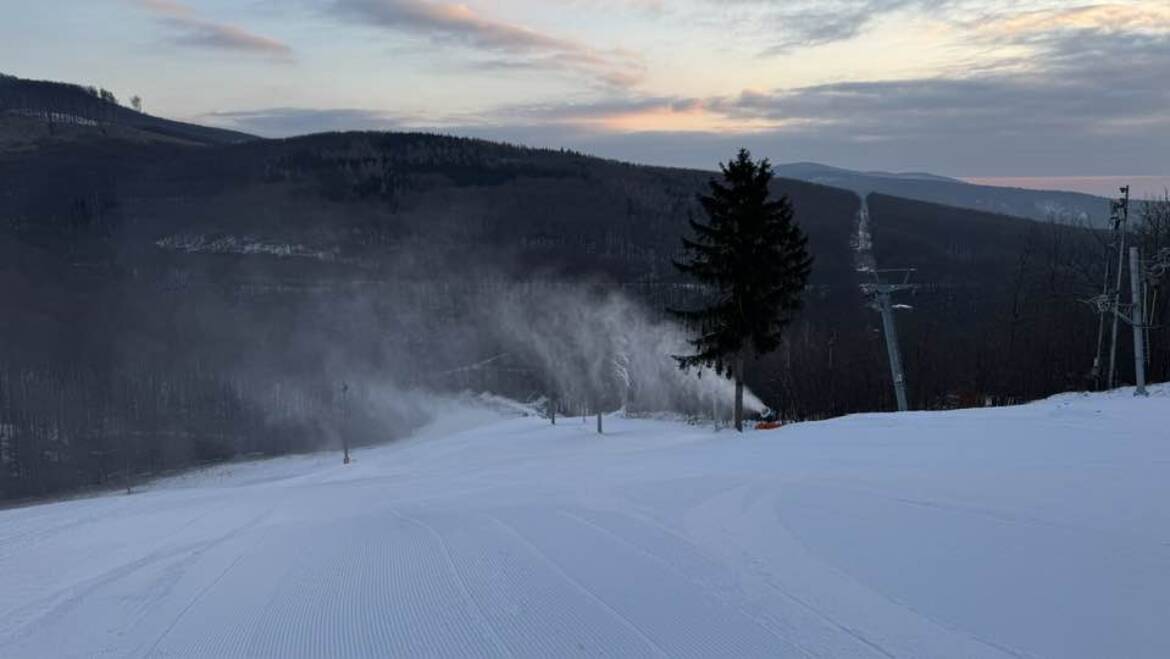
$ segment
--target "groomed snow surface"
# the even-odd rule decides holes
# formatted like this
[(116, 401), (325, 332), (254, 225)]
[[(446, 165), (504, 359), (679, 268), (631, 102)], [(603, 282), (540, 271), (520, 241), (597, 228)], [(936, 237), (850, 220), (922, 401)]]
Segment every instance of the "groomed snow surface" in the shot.
[(0, 657), (158, 656), (205, 657), (447, 656), (1024, 657), (1170, 657), (1170, 389), (1160, 387), (1150, 399), (1135, 400), (1129, 392), (1065, 396), (1015, 408), (936, 413), (872, 414), (737, 435), (671, 421), (606, 418), (607, 435), (593, 435), (593, 422), (511, 416), (482, 407), (453, 405), (440, 424), (412, 439), (357, 452), (349, 467), (335, 453), (226, 466), (155, 484), (132, 496), (112, 495), (0, 512)]

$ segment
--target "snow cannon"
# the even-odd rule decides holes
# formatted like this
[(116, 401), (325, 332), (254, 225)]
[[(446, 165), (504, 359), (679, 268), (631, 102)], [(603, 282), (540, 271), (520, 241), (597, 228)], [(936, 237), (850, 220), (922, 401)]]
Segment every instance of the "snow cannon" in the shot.
[(758, 420), (755, 425), (755, 430), (772, 430), (782, 427), (784, 424), (776, 411), (768, 408), (760, 415)]

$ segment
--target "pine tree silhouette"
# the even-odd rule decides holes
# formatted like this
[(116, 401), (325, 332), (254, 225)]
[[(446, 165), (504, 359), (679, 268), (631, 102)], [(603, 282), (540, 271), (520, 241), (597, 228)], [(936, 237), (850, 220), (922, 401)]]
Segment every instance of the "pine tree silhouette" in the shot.
[(699, 281), (711, 294), (709, 306), (694, 310), (671, 310), (698, 335), (690, 341), (695, 350), (694, 354), (676, 357), (682, 369), (705, 365), (735, 378), (735, 426), (741, 432), (743, 425), (743, 367), (746, 356), (768, 354), (779, 346), (782, 333), (800, 306), (813, 261), (807, 250), (807, 238), (796, 221), (789, 197), (770, 198), (769, 184), (774, 175), (768, 159), (755, 162), (747, 149), (741, 149), (736, 158), (721, 166), (723, 180), (710, 180), (710, 194), (698, 196), (709, 223), (688, 220), (695, 237), (682, 239), (686, 258), (673, 261), (675, 268)]

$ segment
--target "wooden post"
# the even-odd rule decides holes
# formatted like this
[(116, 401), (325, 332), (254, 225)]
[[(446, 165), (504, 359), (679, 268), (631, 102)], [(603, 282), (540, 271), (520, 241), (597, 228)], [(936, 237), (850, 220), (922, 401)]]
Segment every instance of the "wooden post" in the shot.
[[(347, 465), (351, 463), (349, 451), (349, 441), (348, 428), (342, 427), (343, 449), (344, 455), (343, 460), (343, 464)], [(347, 400), (348, 384), (343, 382), (342, 387), (342, 396), (343, 416), (344, 420), (348, 418), (348, 411), (346, 405)]]
[(128, 495), (132, 494), (132, 487), (130, 471), (131, 469), (131, 463), (128, 443), (128, 439), (124, 439), (124, 477), (126, 493)]
[(736, 357), (735, 366), (735, 402), (734, 417), (735, 427), (737, 432), (743, 432), (743, 401), (744, 385), (743, 381), (744, 359), (741, 351)]

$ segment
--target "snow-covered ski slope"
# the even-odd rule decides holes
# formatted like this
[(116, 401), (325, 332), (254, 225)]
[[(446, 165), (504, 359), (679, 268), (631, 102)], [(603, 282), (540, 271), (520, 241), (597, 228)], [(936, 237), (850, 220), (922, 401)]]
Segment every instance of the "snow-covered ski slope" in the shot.
[(417, 438), (363, 451), (345, 468), (336, 453), (227, 466), (157, 484), (133, 496), (113, 495), (0, 512), (0, 657), (158, 656), (177, 657), (475, 656), (994, 657), (1170, 657), (1170, 389), (1160, 388), (1151, 399), (1135, 400), (1125, 391), (1093, 396), (1069, 395), (1017, 408), (860, 416), (736, 435), (667, 421), (609, 418), (604, 438), (576, 418), (557, 424), (483, 410), (454, 412)]

